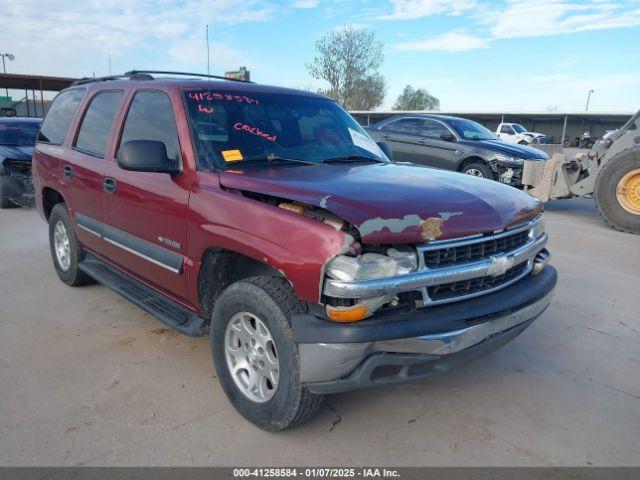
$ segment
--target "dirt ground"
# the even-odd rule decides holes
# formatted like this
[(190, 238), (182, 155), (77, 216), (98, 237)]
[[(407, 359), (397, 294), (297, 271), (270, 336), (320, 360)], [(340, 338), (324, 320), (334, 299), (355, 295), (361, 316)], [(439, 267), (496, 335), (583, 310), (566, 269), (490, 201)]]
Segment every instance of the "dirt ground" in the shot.
[(448, 374), (390, 388), (372, 389), (333, 396), (315, 419), (292, 431), (275, 434), (261, 431), (239, 416), (226, 399), (214, 375), (207, 338), (189, 338), (178, 335), (102, 285), (70, 288), (56, 278), (49, 254), (46, 225), (34, 210), (14, 209), (0, 212), (0, 465), (301, 465), (640, 465), (640, 317), (638, 313), (640, 270), (640, 237), (609, 230), (600, 219), (592, 200), (577, 199), (549, 203), (546, 216), (553, 262), (559, 272), (559, 283), (551, 308), (517, 339), (491, 356)]

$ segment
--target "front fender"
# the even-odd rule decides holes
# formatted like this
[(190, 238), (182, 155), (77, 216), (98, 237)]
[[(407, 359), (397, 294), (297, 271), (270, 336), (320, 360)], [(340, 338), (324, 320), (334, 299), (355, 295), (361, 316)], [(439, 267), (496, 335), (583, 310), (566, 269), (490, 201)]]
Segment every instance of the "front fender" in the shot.
[[(285, 276), (300, 299), (314, 303), (320, 303), (321, 290), (324, 268), (328, 260), (348, 249), (353, 239), (345, 233), (318, 221), (236, 193), (224, 190), (220, 186), (217, 174), (198, 173), (191, 196), (188, 223), (188, 257), (198, 263), (208, 248), (219, 248), (233, 251), (267, 264)], [(189, 281), (197, 286), (197, 272)]]

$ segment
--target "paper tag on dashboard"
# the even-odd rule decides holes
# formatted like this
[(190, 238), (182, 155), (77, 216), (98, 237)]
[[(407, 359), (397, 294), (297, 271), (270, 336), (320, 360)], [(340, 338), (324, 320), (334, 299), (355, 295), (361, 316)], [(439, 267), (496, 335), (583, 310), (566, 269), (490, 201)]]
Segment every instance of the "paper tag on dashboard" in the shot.
[(353, 144), (379, 156), (382, 156), (381, 150), (376, 143), (365, 135), (350, 128), (348, 128)]
[(226, 162), (232, 162), (244, 160), (241, 153), (240, 150), (226, 150), (221, 152), (224, 160)]

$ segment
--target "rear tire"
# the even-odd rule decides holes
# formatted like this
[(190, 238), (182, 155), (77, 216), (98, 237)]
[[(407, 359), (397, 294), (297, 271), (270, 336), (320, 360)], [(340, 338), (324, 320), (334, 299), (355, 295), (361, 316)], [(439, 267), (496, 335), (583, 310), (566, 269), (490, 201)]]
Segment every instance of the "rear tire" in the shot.
[(596, 181), (595, 196), (596, 204), (605, 222), (611, 227), (617, 230), (629, 233), (640, 234), (640, 148), (636, 147), (621, 152), (609, 159), (600, 172)]
[[(303, 305), (295, 296), (286, 280), (275, 276), (259, 276), (236, 282), (224, 290), (216, 302), (212, 316), (211, 345), (215, 367), (222, 387), (231, 403), (241, 415), (261, 428), (271, 431), (280, 431), (304, 422), (315, 414), (322, 405), (324, 397), (310, 392), (300, 381), (300, 362), (297, 344), (293, 341), (289, 318), (295, 313), (300, 313), (305, 310)], [(262, 347), (271, 354), (260, 353)], [(248, 322), (245, 329), (242, 322)], [(266, 337), (270, 340), (261, 343)]]
[(462, 168), (461, 173), (462, 173), (482, 178), (486, 178), (492, 180), (496, 180), (492, 170), (487, 164), (479, 162), (472, 162), (467, 164)]
[(52, 210), (49, 219), (49, 234), (51, 254), (56, 272), (59, 278), (64, 282), (71, 286), (78, 286), (94, 282), (93, 279), (83, 272), (78, 269), (78, 264), (84, 257), (84, 252), (82, 247), (76, 236), (65, 204), (57, 203)]

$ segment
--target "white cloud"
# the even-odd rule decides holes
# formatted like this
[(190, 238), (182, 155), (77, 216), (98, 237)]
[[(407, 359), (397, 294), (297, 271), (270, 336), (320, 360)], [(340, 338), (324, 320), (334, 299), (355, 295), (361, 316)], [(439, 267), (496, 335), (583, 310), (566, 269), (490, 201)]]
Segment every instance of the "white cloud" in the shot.
[(589, 1), (578, 4), (566, 2), (565, 0), (540, 0), (533, 2), (526, 0), (510, 0), (502, 11), (496, 11), (488, 12), (483, 15), (485, 23), (489, 24), (491, 35), (495, 38), (510, 38), (540, 36), (564, 34), (590, 30), (601, 30), (636, 26), (640, 26), (640, 9), (627, 10), (625, 2), (613, 3), (598, 1)]
[(476, 5), (476, 0), (390, 0), (394, 10), (390, 13), (377, 17), (384, 20), (410, 20), (422, 18), (438, 14), (459, 15), (464, 11), (474, 8)]
[(311, 9), (315, 8), (319, 6), (319, 0), (294, 0), (291, 5), (293, 8), (302, 9)]
[[(196, 64), (204, 64), (204, 23), (212, 24), (212, 38), (215, 38), (216, 25), (232, 25), (271, 20), (276, 8), (267, 0), (188, 0), (179, 3), (171, 0), (114, 0), (107, 2), (92, 0), (85, 2), (58, 2), (54, 9), (48, 0), (5, 0), (2, 9), (2, 27), (0, 31), (0, 45), (10, 46), (9, 52), (16, 54), (16, 61), (9, 66), (12, 71), (72, 76), (103, 75), (107, 73), (107, 54), (111, 54), (115, 73), (120, 70), (119, 65), (128, 68), (169, 67), (172, 63), (150, 65), (150, 58), (167, 57), (174, 63), (187, 63), (187, 59), (203, 59)], [(219, 55), (224, 55), (234, 63), (220, 67), (224, 68), (240, 63), (242, 55), (236, 50), (221, 47)]]
[(433, 51), (462, 52), (469, 51), (487, 47), (489, 43), (487, 39), (463, 32), (449, 32), (437, 36), (415, 41), (404, 42), (396, 44), (393, 48), (403, 51)]

